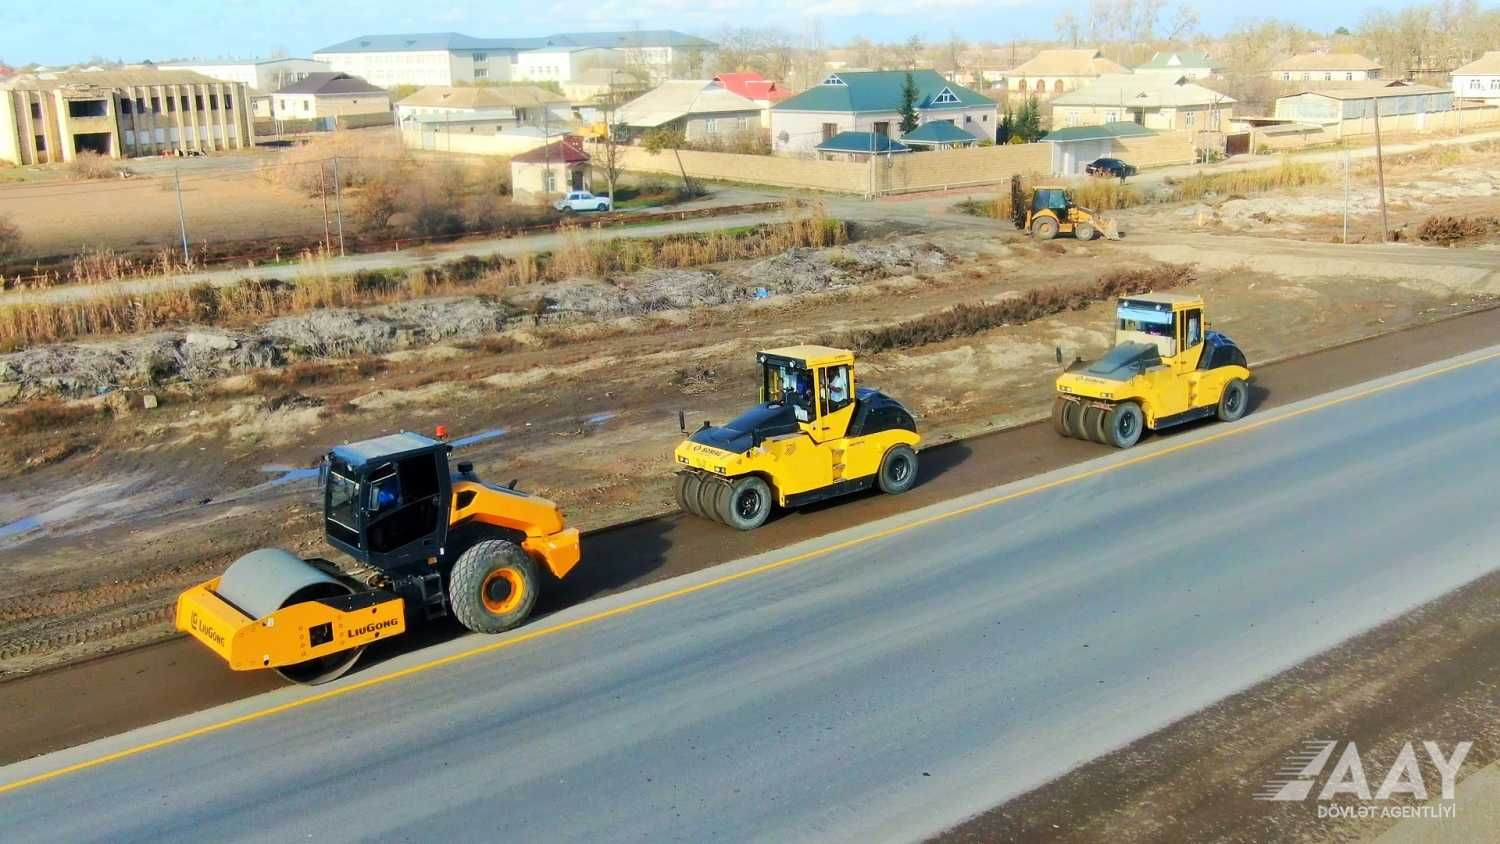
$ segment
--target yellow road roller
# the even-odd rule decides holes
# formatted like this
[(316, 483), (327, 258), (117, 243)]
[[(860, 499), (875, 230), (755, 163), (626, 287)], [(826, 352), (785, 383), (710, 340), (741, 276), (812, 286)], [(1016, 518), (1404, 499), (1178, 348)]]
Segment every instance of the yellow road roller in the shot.
[(898, 495), (914, 486), (918, 465), (916, 447), (920, 441), (912, 414), (900, 403), (877, 390), (856, 387), (854, 355), (851, 351), (815, 345), (802, 345), (761, 351), (756, 357), (760, 367), (760, 403), (727, 424), (715, 427), (706, 421), (675, 449), (677, 502), (683, 511), (746, 531), (764, 524), (775, 504), (789, 509), (877, 486), (884, 492)]
[(556, 504), (513, 488), (481, 482), (468, 461), (449, 471), (450, 443), (413, 433), (400, 433), (335, 447), (325, 456), (320, 473), (325, 541), (357, 564), (346, 570), (323, 558), (303, 559), (281, 549), (261, 549), (239, 558), (221, 576), (190, 588), (177, 599), (176, 626), (219, 654), (234, 670), (274, 669), (293, 682), (313, 684), (331, 681), (351, 668), (366, 645), (404, 633), (410, 619), (430, 620), (450, 615), (475, 632), (498, 633), (523, 623), (534, 606), (541, 587), (541, 568), (557, 578), (565, 577), (580, 560), (579, 531), (567, 527)]
[(1236, 421), (1248, 411), (1250, 371), (1243, 351), (1226, 335), (1209, 329), (1204, 301), (1200, 296), (1169, 293), (1147, 293), (1117, 300), (1115, 345), (1106, 355), (1092, 362), (1075, 361), (1057, 380), (1052, 422), (1061, 436), (1086, 439), (1124, 449), (1135, 445), (1146, 428), (1156, 430), (1216, 415), (1221, 421)]

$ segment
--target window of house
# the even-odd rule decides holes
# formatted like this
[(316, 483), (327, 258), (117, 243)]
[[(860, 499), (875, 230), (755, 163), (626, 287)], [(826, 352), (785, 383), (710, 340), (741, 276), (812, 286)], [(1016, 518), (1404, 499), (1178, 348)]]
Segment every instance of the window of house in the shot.
[(200, 111), (204, 111), (204, 102), (203, 95), (197, 93), (194, 97), (195, 110)]
[(40, 120), (42, 116), (42, 110), (40, 102), (32, 102), (30, 106), (31, 115), (33, 120)]
[(1282, 77), (1283, 81), (1290, 81), (1291, 77), (1290, 72), (1283, 72)]
[(1196, 113), (1189, 111), (1184, 113), (1184, 127), (1194, 127), (1196, 120)]
[(1067, 125), (1071, 127), (1075, 127), (1079, 125), (1080, 116), (1076, 113), (1069, 113), (1067, 116)]
[(225, 94), (223, 98), (223, 106), (225, 110), (231, 110), (233, 107), (232, 95)]
[(36, 135), (34, 138), (36, 150), (39, 152), (45, 152), (47, 148), (46, 145), (46, 139), (45, 135)]
[(482, 63), (487, 61), (487, 54), (482, 52), (477, 52), (473, 54), (473, 61), (476, 63)]
[(128, 99), (123, 99), (120, 103), (120, 113), (127, 115), (132, 114), (132, 101)]
[(159, 97), (152, 97), (150, 101), (150, 109), (152, 113), (161, 113), (162, 109), (162, 105)]
[(889, 121), (878, 121), (873, 124), (873, 130), (875, 134), (882, 136), (889, 136), (889, 131), (890, 125)]
[(1354, 76), (1353, 72), (1349, 72), (1347, 73), (1346, 74), (1346, 80), (1352, 81), (1354, 78)]
[(823, 123), (821, 127), (821, 136), (823, 141), (828, 141), (838, 134), (838, 124), (834, 123)]
[(1105, 114), (1105, 122), (1110, 123), (1117, 122), (1118, 118), (1118, 113), (1114, 111), (1107, 111)]
[(302, 110), (305, 112), (310, 111), (310, 100), (306, 99), (302, 101)]
[(1476, 78), (1470, 80), (1470, 85), (1468, 86), (1472, 89), (1478, 89), (1481, 87), (1480, 80)]
[(284, 98), (279, 99), (277, 109), (283, 111), (287, 110), (287, 106), (286, 102)]
[(188, 111), (190, 108), (188, 95), (182, 95), (180, 98), (180, 111)]
[(1325, 80), (1331, 80), (1332, 78), (1332, 72), (1325, 72), (1324, 75)]
[(103, 117), (108, 113), (107, 100), (69, 100), (67, 104), (69, 116), (74, 118)]
[(1311, 79), (1311, 72), (1303, 72), (1302, 77), (1304, 81)]
[(988, 113), (981, 115), (981, 122), (987, 123), (990, 115)]
[(704, 128), (706, 133), (711, 134), (717, 134), (717, 120), (714, 118), (706, 118), (704, 122)]
[(1495, 78), (1490, 80), (1490, 90), (1500, 90), (1500, 78)]
[(487, 78), (487, 68), (475, 68), (474, 75), (476, 79), (482, 79)]
[(742, 131), (748, 129), (748, 118), (744, 116), (740, 116), (737, 120), (737, 128)]

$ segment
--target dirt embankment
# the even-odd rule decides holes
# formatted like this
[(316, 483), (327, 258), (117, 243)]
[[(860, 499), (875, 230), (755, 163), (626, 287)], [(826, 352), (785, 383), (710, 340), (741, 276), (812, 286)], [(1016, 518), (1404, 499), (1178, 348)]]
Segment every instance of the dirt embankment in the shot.
[[(322, 361), (215, 381), (187, 380), (160, 391), (155, 409), (132, 403), (115, 414), (43, 420), (8, 437), (0, 456), (0, 476), (13, 493), (0, 501), (0, 671), (14, 673), (162, 636), (175, 592), (257, 546), (279, 545), (310, 553), (321, 549), (309, 480), (293, 470), (313, 465), (330, 444), (388, 432), (447, 425), (482, 471), (558, 500), (576, 525), (601, 526), (671, 509), (669, 459), (680, 409), (692, 420), (728, 418), (754, 398), (754, 350), (815, 339), (875, 332), (965, 303), (999, 302), (1039, 290), (1093, 285), (1108, 272), (1156, 265), (1125, 244), (1060, 242), (1040, 247), (1016, 234), (944, 230), (672, 273), (636, 273), (615, 282), (571, 281), (520, 292), (572, 310), (576, 318), (538, 327), (525, 324), (458, 344), (448, 337), (385, 352), (368, 365)], [(1103, 351), (1111, 336), (1109, 305), (1084, 298), (1069, 309), (1010, 324), (975, 323), (973, 333), (897, 342), (860, 359), (859, 382), (882, 388), (913, 408), (930, 444), (1032, 419), (1046, 412), (1057, 353), (1088, 356)], [(1284, 357), (1464, 311), (1488, 302), (1487, 294), (1363, 277), (1343, 252), (1336, 272), (1298, 275), (1295, 261), (1275, 275), (1256, 269), (1253, 252), (1236, 265), (1197, 271), (1193, 289), (1209, 298), (1214, 326), (1234, 336), (1256, 361)], [(1221, 257), (1240, 247), (1227, 238), (1215, 250)]]

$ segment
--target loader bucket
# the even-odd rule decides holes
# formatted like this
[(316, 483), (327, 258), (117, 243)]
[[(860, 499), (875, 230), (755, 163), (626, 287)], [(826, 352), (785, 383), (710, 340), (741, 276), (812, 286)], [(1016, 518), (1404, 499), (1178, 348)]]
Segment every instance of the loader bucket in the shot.
[(1110, 240), (1121, 240), (1117, 221), (1113, 219), (1106, 220), (1097, 220), (1097, 228), (1104, 238)]

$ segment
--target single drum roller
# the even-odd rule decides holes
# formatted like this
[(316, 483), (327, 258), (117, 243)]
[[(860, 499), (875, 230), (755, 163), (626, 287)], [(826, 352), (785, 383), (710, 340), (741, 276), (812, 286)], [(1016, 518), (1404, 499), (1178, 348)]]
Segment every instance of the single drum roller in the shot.
[[(351, 596), (357, 592), (354, 588), (311, 564), (281, 549), (267, 548), (249, 553), (236, 560), (223, 574), (215, 591), (218, 596), (242, 611), (246, 616), (261, 621), (281, 610), (302, 603)], [(332, 681), (350, 669), (364, 650), (364, 645), (276, 669), (292, 682), (315, 684)]]

